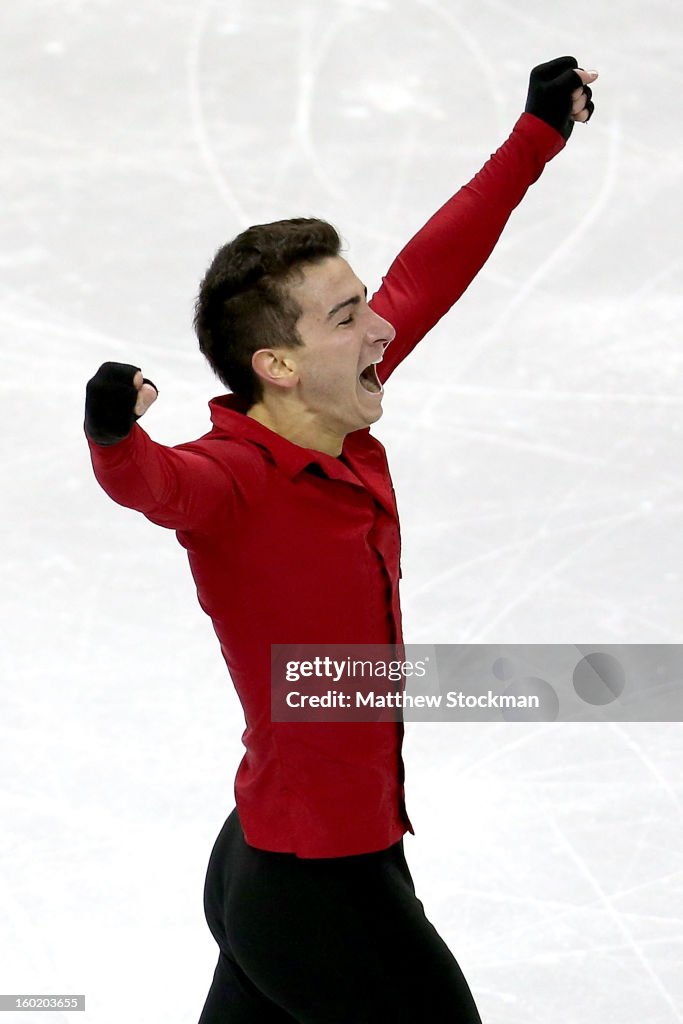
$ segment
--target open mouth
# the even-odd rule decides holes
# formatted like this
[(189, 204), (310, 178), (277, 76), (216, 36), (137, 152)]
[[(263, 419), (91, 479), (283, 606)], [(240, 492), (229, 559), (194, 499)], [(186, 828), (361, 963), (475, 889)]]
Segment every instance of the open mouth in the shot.
[(366, 366), (359, 376), (359, 381), (363, 388), (370, 393), (377, 394), (381, 393), (383, 389), (377, 374), (376, 366), (374, 363)]

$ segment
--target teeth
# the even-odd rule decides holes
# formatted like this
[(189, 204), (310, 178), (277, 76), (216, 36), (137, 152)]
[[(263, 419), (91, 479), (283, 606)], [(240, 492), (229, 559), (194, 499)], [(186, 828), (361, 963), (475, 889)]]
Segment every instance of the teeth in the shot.
[(365, 371), (370, 366), (375, 366), (382, 362), (384, 356), (380, 356), (379, 358), (373, 361), (372, 361), (368, 364), (366, 364), (361, 372), (361, 373)]
[(383, 389), (376, 372), (372, 374), (367, 374), (368, 370), (375, 367), (376, 363), (369, 363), (359, 376), (359, 382), (364, 389), (370, 393), (375, 394), (381, 393)]

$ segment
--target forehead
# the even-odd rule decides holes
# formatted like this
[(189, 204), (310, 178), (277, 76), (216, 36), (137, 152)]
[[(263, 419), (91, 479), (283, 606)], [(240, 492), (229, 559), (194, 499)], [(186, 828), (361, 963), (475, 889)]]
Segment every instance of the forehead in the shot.
[(301, 307), (303, 315), (319, 316), (326, 317), (330, 309), (339, 302), (358, 294), (363, 294), (363, 285), (345, 259), (338, 256), (330, 257), (319, 263), (306, 265), (302, 268), (303, 279), (296, 278), (290, 286), (291, 293)]

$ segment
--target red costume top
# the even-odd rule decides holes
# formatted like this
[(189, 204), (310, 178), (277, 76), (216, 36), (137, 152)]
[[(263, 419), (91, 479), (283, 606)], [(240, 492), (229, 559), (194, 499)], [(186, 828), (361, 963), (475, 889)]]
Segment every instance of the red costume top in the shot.
[[(400, 575), (400, 535), (395, 499), (383, 446), (364, 428), (346, 436), (340, 458), (296, 445), (251, 418), (237, 396), (225, 395), (209, 402), (213, 429), (196, 441), (169, 447), (155, 443), (137, 423), (126, 439), (108, 448), (89, 441), (94, 472), (103, 489), (118, 503), (141, 511), (149, 520), (176, 531), (179, 542), (186, 549), (201, 606), (211, 618), (245, 714), (244, 755), (237, 772), (234, 794), (246, 841), (255, 847), (313, 858), (336, 857), (383, 850), (412, 830), (403, 799), (402, 722), (271, 722), (270, 717), (270, 643), (379, 644), (402, 641), (398, 583)], [(509, 216), (544, 167), (565, 145), (562, 136), (535, 116), (524, 113), (512, 133), (479, 173), (438, 211), (400, 253), (369, 304), (397, 330), (377, 371), (383, 382), (466, 289), (491, 252)]]

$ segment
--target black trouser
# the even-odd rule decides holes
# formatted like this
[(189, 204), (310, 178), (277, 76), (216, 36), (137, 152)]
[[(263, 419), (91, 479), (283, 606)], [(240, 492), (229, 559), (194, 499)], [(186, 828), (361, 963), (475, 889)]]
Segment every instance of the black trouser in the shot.
[(220, 957), (199, 1024), (419, 1024), (482, 1024), (470, 991), (455, 958), (424, 914), (404, 856), (403, 840), (380, 852), (328, 859), (303, 859), (293, 854), (264, 851), (247, 845), (235, 808), (224, 824), (210, 856), (205, 889), (205, 912), (209, 926), (220, 948)]

